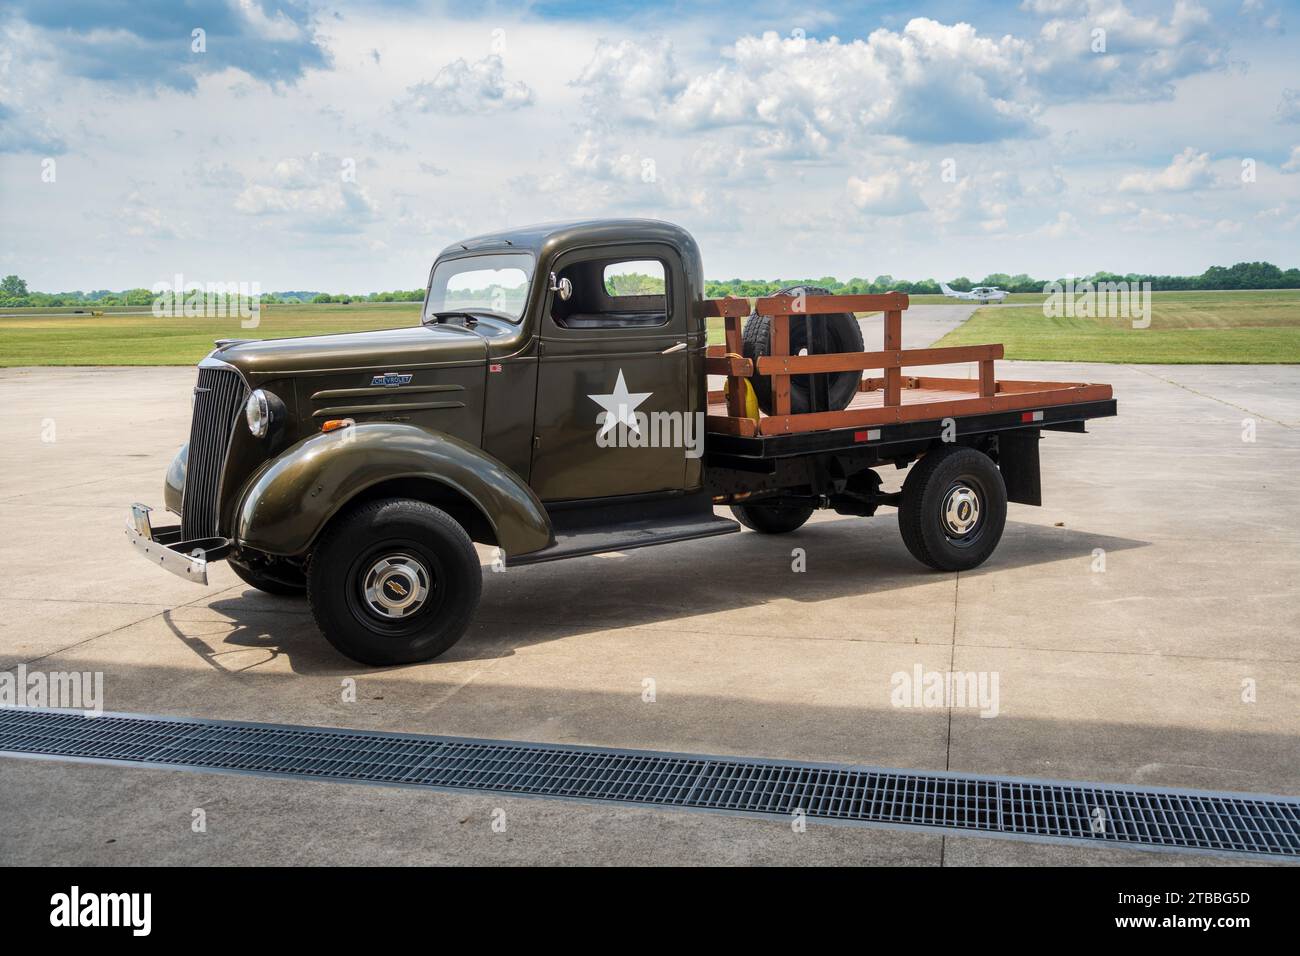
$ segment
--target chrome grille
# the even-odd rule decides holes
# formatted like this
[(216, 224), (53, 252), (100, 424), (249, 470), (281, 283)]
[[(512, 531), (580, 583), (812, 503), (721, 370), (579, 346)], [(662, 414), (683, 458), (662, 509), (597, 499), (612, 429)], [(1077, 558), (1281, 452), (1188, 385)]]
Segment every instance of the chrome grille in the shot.
[(185, 540), (218, 536), (220, 484), (232, 431), (247, 399), (248, 391), (238, 373), (227, 368), (200, 368), (196, 387), (182, 508), (182, 533)]

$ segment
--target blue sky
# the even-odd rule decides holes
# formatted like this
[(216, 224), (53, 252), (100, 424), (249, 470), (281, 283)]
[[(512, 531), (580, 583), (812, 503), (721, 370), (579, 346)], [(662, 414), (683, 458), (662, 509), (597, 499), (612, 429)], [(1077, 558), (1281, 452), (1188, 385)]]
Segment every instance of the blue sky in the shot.
[(709, 277), (869, 276), (946, 278), (1000, 271), (1049, 277), (1104, 269), (1186, 273), (1250, 258), (1300, 265), (1300, 75), (1294, 66), (1300, 4), (1270, 0), (1026, 0), (1022, 3), (583, 3), (495, 3), (466, 15), (466, 4), (259, 0), (11, 0), (0, 13), (0, 273), (16, 272), (42, 291), (148, 286), (181, 273), (190, 281), (258, 281), (262, 288), (364, 291), (421, 286), (434, 253), (454, 239), (514, 224), (571, 217), (643, 215), (680, 222), (699, 237)]

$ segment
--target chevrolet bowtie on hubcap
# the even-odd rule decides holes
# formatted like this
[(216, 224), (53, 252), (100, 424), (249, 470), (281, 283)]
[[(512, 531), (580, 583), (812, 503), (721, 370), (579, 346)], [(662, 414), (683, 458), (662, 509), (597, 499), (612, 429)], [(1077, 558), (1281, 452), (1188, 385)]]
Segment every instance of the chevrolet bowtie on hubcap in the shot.
[(962, 537), (969, 533), (978, 523), (980, 512), (980, 504), (978, 495), (970, 486), (958, 482), (950, 488), (945, 496), (943, 507), (945, 529), (951, 537)]
[(406, 554), (392, 554), (383, 557), (373, 563), (365, 575), (363, 587), (366, 604), (371, 612), (385, 619), (401, 619), (416, 612), (424, 604), (429, 592), (429, 573), (423, 564), (415, 558)]

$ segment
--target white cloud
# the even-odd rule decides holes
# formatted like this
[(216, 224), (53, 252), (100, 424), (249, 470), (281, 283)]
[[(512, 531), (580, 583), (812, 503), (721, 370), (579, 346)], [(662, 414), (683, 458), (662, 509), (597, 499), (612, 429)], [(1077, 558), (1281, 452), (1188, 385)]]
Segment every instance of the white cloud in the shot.
[(676, 131), (687, 132), (729, 126), (751, 127), (764, 133), (759, 145), (774, 156), (811, 157), (824, 155), (837, 144), (866, 133), (889, 133), (920, 142), (976, 142), (1038, 134), (1032, 107), (1021, 101), (1021, 43), (1010, 36), (995, 40), (979, 36), (969, 24), (946, 25), (918, 17), (898, 33), (881, 28), (867, 39), (847, 42), (778, 36), (775, 32), (743, 37), (726, 50), (723, 65), (686, 77), (674, 64), (671, 48), (662, 38), (642, 44), (602, 44), (576, 81), (597, 116), (660, 121)]
[(1226, 64), (1226, 48), (1222, 29), (1214, 24), (1210, 12), (1192, 0), (1176, 0), (1168, 20), (1135, 14), (1120, 0), (1080, 0), (1074, 3), (1033, 3), (1025, 5), (1033, 11), (1054, 16), (1042, 25), (1026, 65), (1033, 82), (1046, 95), (1059, 100), (1108, 99), (1136, 101), (1171, 98), (1175, 82), (1185, 77), (1221, 68)]
[(1023, 10), (1040, 15), (1053, 15), (1076, 11), (1082, 6), (1079, 0), (1023, 0), (1019, 7)]
[(119, 225), (127, 235), (133, 238), (174, 239), (178, 236), (172, 220), (159, 208), (147, 199), (138, 188), (133, 190), (122, 199), (119, 209)]
[(675, 65), (671, 42), (662, 37), (650, 37), (643, 40), (598, 41), (591, 59), (571, 84), (584, 90), (584, 99), (596, 112), (596, 119), (621, 119), (635, 121), (653, 121), (666, 103), (670, 102), (684, 89), (685, 81)]
[(258, 35), (272, 41), (283, 42), (301, 41), (309, 36), (309, 32), (300, 24), (293, 21), (281, 10), (276, 10), (274, 16), (269, 16), (255, 0), (237, 0), (232, 6), (237, 7), (249, 28)]
[[(1002, 233), (1010, 228), (1010, 217), (1014, 209), (1023, 211), (1025, 191), (1018, 174), (987, 164), (946, 187), (929, 201), (936, 224), (947, 234), (981, 235)], [(1028, 212), (1035, 217), (1041, 214), (1043, 204), (1040, 200), (1030, 205)], [(1036, 192), (1047, 187), (1036, 184), (1031, 188)], [(1048, 197), (1055, 203), (1060, 203), (1061, 196)], [(1054, 182), (1049, 175), (1047, 184)]]
[(1209, 224), (1203, 219), (1186, 213), (1174, 212), (1141, 206), (1133, 206), (1119, 219), (1118, 226), (1122, 231), (1132, 233), (1152, 233), (1186, 231), (1198, 231), (1206, 228)]
[(347, 171), (356, 167), (346, 160), (314, 152), (306, 157), (291, 157), (277, 161), (266, 180), (249, 184), (235, 197), (234, 208), (245, 215), (274, 218), (277, 223), (299, 232), (358, 232), (365, 225), (378, 219), (378, 208), (365, 189), (357, 184)]
[(0, 153), (29, 153), (47, 156), (65, 153), (67, 145), (61, 132), (46, 112), (60, 79), (52, 71), (50, 58), (37, 52), (37, 31), (15, 18), (0, 24)]
[(1290, 173), (1300, 172), (1300, 144), (1291, 148), (1289, 159), (1282, 164), (1281, 168), (1283, 172)]
[(1039, 236), (1050, 239), (1059, 240), (1077, 236), (1081, 230), (1077, 218), (1067, 210), (1062, 210), (1057, 213), (1056, 218), (1044, 224), (1029, 234), (1033, 236)]
[(854, 176), (848, 179), (847, 188), (850, 201), (858, 210), (875, 215), (886, 216), (897, 216), (922, 210), (927, 208), (911, 179), (895, 170), (888, 170), (879, 174), (862, 178)]
[(609, 145), (598, 140), (594, 133), (587, 131), (567, 159), (567, 167), (575, 173), (590, 178), (625, 183), (653, 183), (657, 177), (657, 166), (650, 157), (642, 157), (631, 151), (612, 150)]
[(1121, 192), (1139, 193), (1180, 192), (1212, 186), (1215, 180), (1210, 164), (1209, 153), (1197, 152), (1194, 147), (1188, 147), (1175, 157), (1169, 166), (1157, 172), (1137, 172), (1126, 175), (1121, 180), (1118, 187)]
[(1300, 207), (1293, 204), (1285, 202), (1277, 206), (1262, 211), (1256, 214), (1256, 218), (1260, 221), (1273, 226), (1280, 231), (1291, 231), (1300, 227)]
[(244, 176), (227, 162), (208, 162), (200, 159), (192, 168), (190, 174), (195, 182), (202, 186), (228, 190), (241, 188), (244, 184)]
[(56, 155), (66, 152), (66, 142), (41, 109), (32, 106), (17, 110), (0, 101), (0, 152), (25, 153)]
[[(1033, 38), (982, 35), (968, 23), (944, 24), (925, 17), (914, 18), (899, 31), (878, 28), (865, 39), (783, 37), (774, 32), (737, 38), (713, 68), (695, 72), (678, 67), (671, 44), (661, 36), (641, 41), (602, 42), (576, 80), (595, 118), (661, 123), (682, 132), (736, 125), (762, 131), (764, 147), (776, 157), (819, 157), (864, 134), (892, 134), (913, 143), (983, 143), (1042, 135), (1039, 113), (1045, 104), (1078, 100), (1144, 100), (1169, 98), (1176, 80), (1223, 66), (1226, 49), (1206, 10), (1190, 0), (1177, 0), (1168, 19), (1135, 15), (1119, 0), (1027, 3), (1032, 11), (1052, 16)], [(1097, 30), (1104, 31), (1104, 52), (1093, 52)]]
[(1280, 11), (1273, 9), (1262, 0), (1243, 0), (1240, 10), (1240, 15), (1248, 20), (1254, 28), (1280, 34), (1285, 32), (1285, 25)]
[(1276, 111), (1279, 121), (1286, 123), (1300, 123), (1300, 89), (1287, 88), (1283, 90)]
[[(546, 212), (548, 217), (610, 214), (614, 212), (644, 214), (646, 210), (666, 201), (657, 163), (630, 144), (613, 145), (588, 129), (559, 163), (551, 164), (548, 171), (515, 176), (510, 183), (521, 194), (544, 197), (555, 206)], [(548, 164), (535, 164), (544, 170)]]
[(432, 112), (475, 114), (484, 112), (514, 110), (530, 105), (534, 98), (532, 89), (523, 81), (507, 81), (502, 57), (492, 54), (472, 64), (461, 57), (441, 68), (432, 81), (421, 82), (407, 88), (407, 96), (394, 105), (400, 111), (410, 109), (423, 113)]

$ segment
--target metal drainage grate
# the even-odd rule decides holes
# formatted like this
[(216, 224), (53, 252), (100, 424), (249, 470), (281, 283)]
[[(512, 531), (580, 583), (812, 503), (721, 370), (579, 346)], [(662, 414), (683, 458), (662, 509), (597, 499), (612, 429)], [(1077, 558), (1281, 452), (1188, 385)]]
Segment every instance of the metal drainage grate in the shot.
[(801, 810), (810, 819), (913, 828), (932, 828), (1036, 839), (1300, 857), (1300, 798), (1105, 785), (654, 752), (117, 714), (92, 718), (68, 711), (0, 709), (0, 753), (203, 770), (552, 797), (786, 817)]

